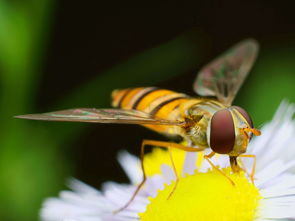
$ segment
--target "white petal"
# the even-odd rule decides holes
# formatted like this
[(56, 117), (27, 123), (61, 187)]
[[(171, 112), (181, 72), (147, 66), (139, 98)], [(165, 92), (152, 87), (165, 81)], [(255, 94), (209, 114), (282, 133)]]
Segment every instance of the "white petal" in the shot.
[(257, 179), (255, 182), (255, 183), (259, 188), (263, 188), (266, 184), (267, 185), (271, 184), (274, 180), (274, 178), (280, 175), (284, 172), (284, 168), (286, 168), (286, 166), (281, 160), (277, 160), (273, 162), (266, 167), (260, 170), (260, 172), (258, 169), (256, 175)]
[(199, 153), (193, 152), (186, 152), (185, 159), (183, 166), (183, 168), (182, 175), (184, 176), (186, 174), (190, 174), (190, 175), (194, 174), (195, 168), (196, 170), (196, 163), (195, 163), (197, 159), (197, 154)]
[(162, 164), (161, 167), (161, 172), (164, 178), (165, 183), (169, 185), (174, 180), (176, 180), (176, 178), (175, 174), (173, 170), (170, 166), (166, 164)]
[(140, 164), (140, 160), (136, 157), (130, 154), (126, 151), (120, 151), (118, 154), (118, 160), (121, 166), (122, 167), (129, 178), (131, 182), (131, 183), (136, 184), (140, 183), (143, 178), (143, 175)]
[(158, 194), (158, 190), (162, 190), (164, 188), (165, 180), (163, 176), (161, 175), (155, 175), (147, 179), (144, 189), (148, 192), (147, 196), (151, 196), (154, 197)]
[(294, 147), (295, 138), (293, 135), (295, 132), (295, 123), (292, 119), (295, 109), (295, 105), (288, 104), (287, 102), (282, 102), (275, 115), (271, 122), (263, 126), (262, 131), (262, 135), (259, 137), (254, 137), (250, 144), (248, 148), (248, 153), (255, 154), (257, 157), (257, 168), (258, 170), (262, 168), (274, 160), (276, 160), (278, 156), (286, 162), (289, 161), (293, 161), (292, 157), (295, 153), (295, 145)]
[(272, 199), (274, 200), (262, 200), (259, 213), (261, 214), (261, 217), (266, 218), (273, 218), (271, 219), (278, 218), (295, 218), (295, 212), (294, 207), (295, 199), (290, 201), (286, 201), (285, 204), (283, 199), (279, 200)]
[(79, 193), (92, 194), (99, 195), (101, 194), (100, 191), (74, 178), (70, 178), (69, 180), (68, 178), (67, 184), (70, 188), (71, 189), (76, 192)]
[[(116, 210), (116, 209), (120, 208), (125, 205), (127, 201), (131, 198), (134, 192), (135, 192), (136, 186), (130, 186), (122, 185), (111, 182), (104, 183), (102, 188), (104, 191), (105, 198), (114, 205), (114, 209)], [(135, 199), (135, 201), (140, 202), (148, 200), (140, 194), (139, 193)], [(139, 191), (142, 192), (143, 190)]]

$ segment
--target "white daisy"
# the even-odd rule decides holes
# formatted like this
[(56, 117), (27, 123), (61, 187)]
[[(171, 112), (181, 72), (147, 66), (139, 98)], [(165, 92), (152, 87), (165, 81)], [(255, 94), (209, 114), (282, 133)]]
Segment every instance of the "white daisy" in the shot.
[[(173, 154), (178, 172), (185, 171), (184, 175), (180, 177), (179, 183), (171, 198), (167, 199), (174, 185), (175, 176), (169, 162), (169, 156), (164, 150), (156, 149), (150, 154), (146, 155), (145, 161), (148, 177), (145, 185), (128, 208), (118, 213), (112, 213), (124, 205), (130, 198), (142, 177), (139, 159), (125, 152), (119, 153), (119, 161), (130, 179), (131, 184), (126, 185), (109, 182), (105, 183), (101, 192), (77, 180), (71, 179), (69, 183), (70, 191), (61, 191), (59, 198), (51, 198), (46, 200), (41, 211), (41, 217), (43, 221), (112, 221), (145, 220), (161, 221), (170, 220), (260, 220), (295, 220), (295, 122), (292, 118), (295, 111), (295, 106), (283, 101), (271, 122), (262, 127), (262, 136), (253, 139), (248, 148), (247, 154), (256, 154), (257, 162), (254, 185), (242, 174), (231, 174), (227, 156), (216, 156), (211, 160), (217, 165), (235, 182), (235, 186), (231, 185), (228, 180), (210, 167), (207, 162), (202, 160), (203, 153), (198, 153), (196, 163), (187, 160), (182, 168), (184, 157), (184, 152), (176, 150)], [(251, 159), (243, 159), (243, 164), (247, 171), (251, 171), (252, 163)]]

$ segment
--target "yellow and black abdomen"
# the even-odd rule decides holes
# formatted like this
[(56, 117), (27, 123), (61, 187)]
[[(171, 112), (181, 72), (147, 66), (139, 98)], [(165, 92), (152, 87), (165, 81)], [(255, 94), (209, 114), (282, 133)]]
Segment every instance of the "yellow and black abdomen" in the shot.
[[(131, 88), (119, 90), (115, 90), (112, 94), (113, 99), (112, 104), (115, 107), (123, 109), (132, 109), (142, 111), (151, 115), (151, 117), (167, 119), (168, 120), (182, 120), (183, 114), (181, 113), (180, 106), (184, 103), (192, 99), (188, 96), (184, 94), (171, 91), (171, 90), (162, 89), (154, 87), (143, 87), (141, 88)], [(154, 125), (144, 125), (147, 127), (162, 133), (175, 133), (174, 126)]]

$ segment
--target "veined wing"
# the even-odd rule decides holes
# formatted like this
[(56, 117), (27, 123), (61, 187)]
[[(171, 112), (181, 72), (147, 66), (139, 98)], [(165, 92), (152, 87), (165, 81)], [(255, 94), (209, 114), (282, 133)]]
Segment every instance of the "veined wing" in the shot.
[(35, 120), (56, 121), (84, 122), (99, 123), (111, 123), (134, 124), (144, 124), (165, 125), (176, 125), (180, 126), (185, 122), (176, 121), (172, 121), (164, 119), (156, 118), (151, 117), (149, 114), (139, 111), (134, 110), (112, 109), (106, 109), (84, 108), (79, 108), (75, 109), (71, 109), (45, 113), (37, 114), (32, 114), (16, 116), (16, 118), (19, 118)]
[(219, 101), (228, 106), (230, 106), (234, 99), (237, 93), (248, 74), (256, 58), (259, 48), (257, 41), (252, 39), (248, 39), (241, 42), (234, 46), (219, 57), (201, 69), (193, 85), (194, 91), (200, 95), (205, 96), (216, 96)]

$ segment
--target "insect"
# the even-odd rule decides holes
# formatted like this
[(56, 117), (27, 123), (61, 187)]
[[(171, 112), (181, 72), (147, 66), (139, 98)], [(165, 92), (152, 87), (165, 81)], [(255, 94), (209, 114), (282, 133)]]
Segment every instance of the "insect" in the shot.
[[(189, 146), (185, 146), (177, 143), (149, 140), (143, 140), (141, 147), (141, 164), (144, 176), (142, 181), (129, 201), (119, 211), (127, 207), (132, 201), (146, 180), (145, 170), (143, 162), (145, 146), (160, 146), (168, 149), (175, 148), (190, 152), (196, 152), (211, 148), (212, 152), (204, 157), (212, 166), (229, 179), (230, 182), (234, 185), (230, 178), (226, 175), (213, 164), (210, 159), (215, 153), (228, 155), (231, 167), (233, 172), (238, 172), (243, 169), (238, 165), (237, 157), (254, 157), (254, 163), (250, 178), (253, 180), (256, 159), (254, 155), (244, 155), (252, 135), (260, 135), (260, 131), (252, 127), (253, 123), (249, 115), (243, 108), (231, 105), (238, 91), (249, 72), (256, 58), (259, 46), (255, 40), (251, 39), (247, 39), (234, 46), (207, 65), (199, 72), (193, 85), (194, 91), (199, 95), (204, 97), (192, 97), (188, 95), (154, 87), (145, 87), (116, 90), (112, 93), (112, 105), (116, 108), (111, 109), (79, 108), (39, 114), (33, 114), (17, 116), (19, 118), (38, 120), (90, 122), (97, 123), (112, 123), (139, 124), (158, 132), (168, 135), (179, 135), (187, 142)], [(174, 188), (176, 188), (178, 177)], [(176, 176), (175, 166), (173, 165)], [(216, 98), (208, 98), (208, 96)]]

